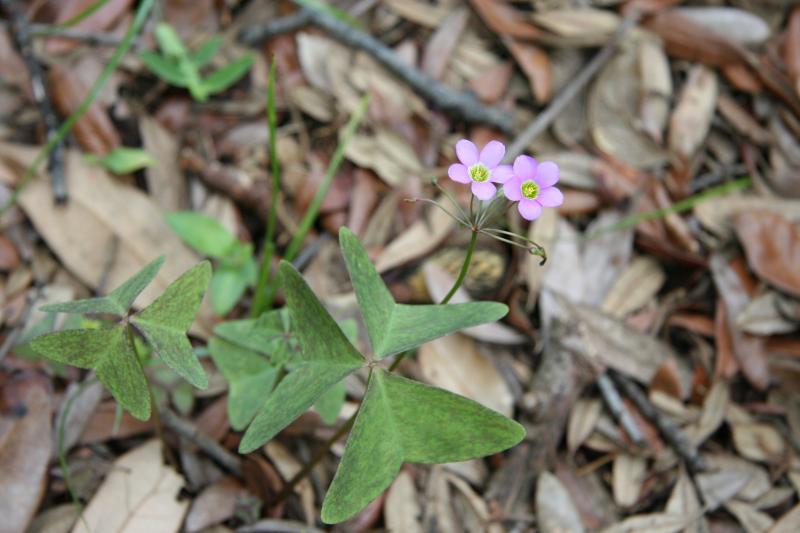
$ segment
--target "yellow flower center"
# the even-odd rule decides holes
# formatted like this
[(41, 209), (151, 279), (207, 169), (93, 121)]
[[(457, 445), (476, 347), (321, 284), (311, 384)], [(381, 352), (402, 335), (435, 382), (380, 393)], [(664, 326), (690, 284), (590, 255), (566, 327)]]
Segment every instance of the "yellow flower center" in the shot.
[(538, 195), (539, 191), (539, 186), (534, 181), (530, 180), (522, 183), (521, 188), (521, 192), (524, 197), (531, 200), (535, 199)]
[(490, 172), (488, 168), (484, 165), (480, 163), (477, 163), (469, 167), (469, 174), (471, 179), (476, 182), (487, 182), (490, 176)]

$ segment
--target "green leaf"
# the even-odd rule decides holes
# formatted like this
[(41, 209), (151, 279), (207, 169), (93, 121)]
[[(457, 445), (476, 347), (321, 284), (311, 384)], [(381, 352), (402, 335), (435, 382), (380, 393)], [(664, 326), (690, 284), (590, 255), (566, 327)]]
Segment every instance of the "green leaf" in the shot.
[(376, 367), (372, 372), (366, 393), (347, 442), (344, 454), (323, 503), (321, 514), (323, 522), (336, 523), (346, 520), (361, 510), (391, 484), (404, 461), (423, 463), (441, 463), (463, 461), (500, 452), (518, 444), (525, 437), (525, 430), (521, 425), (471, 400), (444, 390), (390, 374)]
[(55, 361), (83, 368), (94, 368), (100, 381), (105, 385), (120, 405), (126, 409), (135, 417), (141, 420), (147, 420), (150, 416), (150, 395), (148, 385), (137, 357), (134, 346), (131, 344), (126, 325), (122, 324), (111, 328), (70, 330), (48, 334), (32, 340), (31, 347), (40, 354)]
[(78, 314), (113, 314), (119, 316), (126, 315), (137, 297), (155, 277), (163, 264), (166, 256), (162, 255), (147, 265), (108, 295), (104, 297), (85, 299), (62, 303), (41, 306), (40, 311)]
[(314, 407), (320, 416), (323, 422), (328, 425), (332, 425), (337, 421), (342, 408), (346, 400), (347, 389), (343, 380), (333, 386), (326, 392), (314, 403)]
[(222, 43), (222, 36), (214, 36), (203, 43), (196, 51), (192, 52), (189, 56), (191, 60), (197, 68), (200, 68), (207, 64), (217, 53)]
[(184, 242), (202, 254), (216, 258), (222, 258), (233, 252), (239, 242), (233, 234), (215, 219), (201, 214), (189, 211), (171, 213), (165, 216), (167, 223)]
[(495, 302), (473, 302), (462, 304), (436, 305), (410, 305), (396, 304), (388, 289), (367, 255), (366, 251), (352, 232), (343, 226), (340, 231), (340, 244), (368, 332), (375, 356), (379, 359), (411, 349), (429, 341), (467, 327), (498, 320), (507, 314), (508, 308), (503, 304)]
[(211, 267), (209, 261), (203, 261), (186, 272), (171, 284), (160, 297), (149, 306), (131, 318), (131, 322), (139, 329), (152, 348), (167, 365), (189, 382), (199, 388), (207, 388), (208, 379), (194, 352), (186, 334), (193, 321), (211, 277)]
[(229, 384), (228, 415), (232, 428), (237, 431), (243, 430), (250, 422), (258, 411), (264, 404), (275, 384), (278, 374), (278, 369), (274, 366), (263, 356), (253, 351), (213, 336), (208, 345), (210, 354), (215, 364)]
[(250, 68), (254, 60), (254, 56), (250, 53), (237, 59), (215, 71), (207, 77), (202, 80), (202, 84), (207, 94), (214, 94), (225, 90), (245, 75)]
[(182, 40), (173, 27), (166, 23), (163, 22), (158, 24), (155, 31), (155, 35), (158, 42), (159, 46), (165, 55), (178, 58), (182, 58), (186, 56), (187, 52)]
[(274, 436), (306, 410), (329, 389), (353, 371), (363, 366), (365, 361), (343, 334), (340, 328), (318, 300), (296, 269), (288, 262), (282, 261), (279, 268), (293, 329), (301, 345), (303, 363), (281, 381), (245, 433), (239, 449), (241, 453), (247, 453), (259, 447)]
[(149, 153), (140, 148), (118, 147), (103, 157), (99, 157), (91, 155), (85, 156), (89, 161), (100, 165), (113, 173), (122, 175), (131, 173), (155, 164), (155, 160)]
[(220, 337), (230, 342), (262, 354), (271, 355), (286, 341), (289, 334), (287, 326), (288, 318), (286, 309), (267, 312), (256, 319), (247, 319), (228, 321), (215, 326), (214, 333)]
[(246, 273), (240, 268), (233, 268), (221, 266), (214, 272), (211, 282), (210, 288), (212, 308), (215, 314), (222, 316), (226, 315), (238, 302), (249, 285), (249, 280)]
[(186, 80), (178, 62), (171, 58), (163, 56), (151, 51), (141, 52), (139, 57), (143, 61), (150, 71), (163, 80), (172, 85), (179, 87), (186, 87)]

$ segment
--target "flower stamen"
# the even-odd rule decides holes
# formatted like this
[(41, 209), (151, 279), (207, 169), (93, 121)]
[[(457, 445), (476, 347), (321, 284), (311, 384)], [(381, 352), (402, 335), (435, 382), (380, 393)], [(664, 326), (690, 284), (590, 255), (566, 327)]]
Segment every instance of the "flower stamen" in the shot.
[(477, 163), (469, 167), (469, 174), (471, 179), (476, 182), (485, 182), (489, 180), (490, 176), (490, 171), (483, 163)]
[(531, 179), (522, 183), (521, 188), (521, 192), (524, 197), (530, 200), (533, 200), (537, 198), (539, 193), (539, 185)]

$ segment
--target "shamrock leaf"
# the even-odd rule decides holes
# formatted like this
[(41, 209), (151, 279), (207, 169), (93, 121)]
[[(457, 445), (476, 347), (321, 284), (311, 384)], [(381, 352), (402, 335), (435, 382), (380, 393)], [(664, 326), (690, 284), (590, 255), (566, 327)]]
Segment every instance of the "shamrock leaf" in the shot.
[(110, 328), (69, 330), (47, 334), (31, 340), (31, 347), (38, 353), (55, 361), (83, 368), (94, 368), (100, 381), (105, 385), (120, 405), (126, 409), (135, 417), (141, 420), (149, 419), (151, 410), (149, 388), (126, 324), (120, 324)]
[(183, 241), (203, 255), (219, 259), (227, 256), (238, 242), (235, 235), (214, 218), (190, 211), (169, 213), (166, 217), (167, 223)]
[(507, 314), (508, 308), (503, 304), (495, 302), (475, 302), (445, 305), (411, 305), (397, 304), (367, 255), (366, 251), (352, 232), (343, 226), (340, 231), (340, 244), (346, 264), (368, 332), (375, 357), (379, 359), (411, 349), (429, 341), (467, 327), (498, 320)]
[(338, 523), (356, 514), (391, 484), (404, 461), (422, 463), (441, 463), (463, 461), (500, 452), (519, 443), (525, 436), (525, 429), (516, 422), (471, 400), (444, 390), (390, 374), (376, 367), (371, 374), (367, 390), (346, 445), (344, 454), (322, 506), (322, 520), (327, 523)]
[(293, 329), (302, 347), (301, 364), (291, 372), (280, 382), (246, 431), (239, 448), (240, 453), (247, 453), (254, 450), (270, 439), (305, 411), (327, 391), (349, 374), (364, 365), (364, 359), (347, 339), (340, 328), (318, 300), (297, 270), (288, 262), (282, 261), (279, 268)]
[(199, 388), (207, 388), (208, 379), (193, 350), (186, 333), (192, 322), (208, 286), (211, 275), (211, 267), (209, 261), (203, 261), (186, 272), (176, 280), (149, 306), (131, 318), (131, 323), (137, 327), (152, 348), (169, 367), (189, 382)]
[(103, 297), (84, 299), (61, 303), (42, 306), (40, 310), (46, 312), (54, 312), (78, 314), (113, 314), (121, 317), (126, 315), (136, 298), (155, 277), (163, 264), (165, 257), (163, 255), (150, 263), (108, 295)]
[(278, 368), (262, 355), (252, 350), (214, 336), (209, 342), (208, 346), (209, 352), (215, 364), (229, 384), (228, 411), (229, 420), (233, 429), (239, 431), (243, 430), (250, 422), (261, 407), (274, 386), (278, 376)]
[(288, 358), (288, 353), (283, 353), (292, 347), (288, 344), (291, 339), (288, 313), (286, 309), (268, 311), (255, 319), (247, 319), (227, 321), (216, 326), (214, 330), (214, 334), (232, 343), (270, 357), (275, 364), (284, 364)]

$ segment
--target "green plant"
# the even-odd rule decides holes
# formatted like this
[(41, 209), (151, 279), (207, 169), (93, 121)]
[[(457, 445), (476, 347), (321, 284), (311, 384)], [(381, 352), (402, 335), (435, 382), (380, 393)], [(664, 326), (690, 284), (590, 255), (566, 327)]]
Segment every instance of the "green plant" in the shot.
[(81, 328), (49, 333), (32, 339), (29, 346), (36, 352), (52, 360), (78, 367), (94, 369), (98, 377), (122, 407), (141, 420), (149, 419), (151, 412), (151, 393), (136, 343), (138, 336), (171, 369), (195, 387), (206, 388), (209, 380), (196, 357), (186, 335), (212, 276), (209, 261), (201, 262), (174, 281), (156, 300), (139, 312), (133, 312), (131, 308), (136, 298), (154, 278), (165, 260), (163, 256), (149, 264), (107, 296), (44, 306), (42, 311), (109, 317), (113, 320), (93, 329)]
[(253, 286), (257, 275), (257, 265), (254, 257), (252, 244), (241, 241), (215, 219), (198, 213), (188, 211), (171, 213), (166, 216), (167, 223), (185, 243), (202, 254), (216, 260), (217, 266), (212, 278), (210, 288), (212, 308), (217, 315), (225, 315), (236, 305), (248, 287)]
[(99, 165), (113, 173), (121, 175), (128, 174), (155, 164), (155, 160), (149, 153), (144, 150), (139, 148), (121, 147), (117, 147), (103, 157), (91, 154), (84, 156), (87, 161)]
[(204, 78), (200, 70), (209, 63), (217, 53), (222, 43), (221, 37), (213, 37), (201, 45), (197, 50), (190, 52), (172, 26), (161, 22), (154, 31), (162, 54), (151, 51), (147, 51), (140, 54), (141, 59), (152, 72), (170, 84), (188, 89), (193, 98), (198, 101), (206, 101), (210, 95), (224, 91), (241, 78), (250, 68), (254, 60), (253, 54), (247, 54), (214, 71)]
[(358, 352), (291, 264), (283, 260), (279, 269), (293, 331), (301, 348), (301, 362), (281, 380), (260, 408), (240, 443), (240, 452), (247, 453), (264, 444), (349, 375), (358, 371), (368, 372), (367, 390), (357, 416), (343, 428), (352, 427), (340, 465), (323, 503), (322, 520), (329, 523), (342, 522), (362, 509), (391, 483), (404, 461), (430, 463), (461, 461), (502, 451), (516, 444), (524, 437), (525, 431), (519, 424), (475, 402), (446, 391), (394, 375), (380, 366), (380, 360), (416, 347), (423, 343), (466, 327), (497, 320), (507, 313), (507, 306), (489, 301), (444, 305), (405, 305), (396, 303), (355, 236), (344, 227), (340, 233), (340, 244), (373, 349), (371, 358)]

